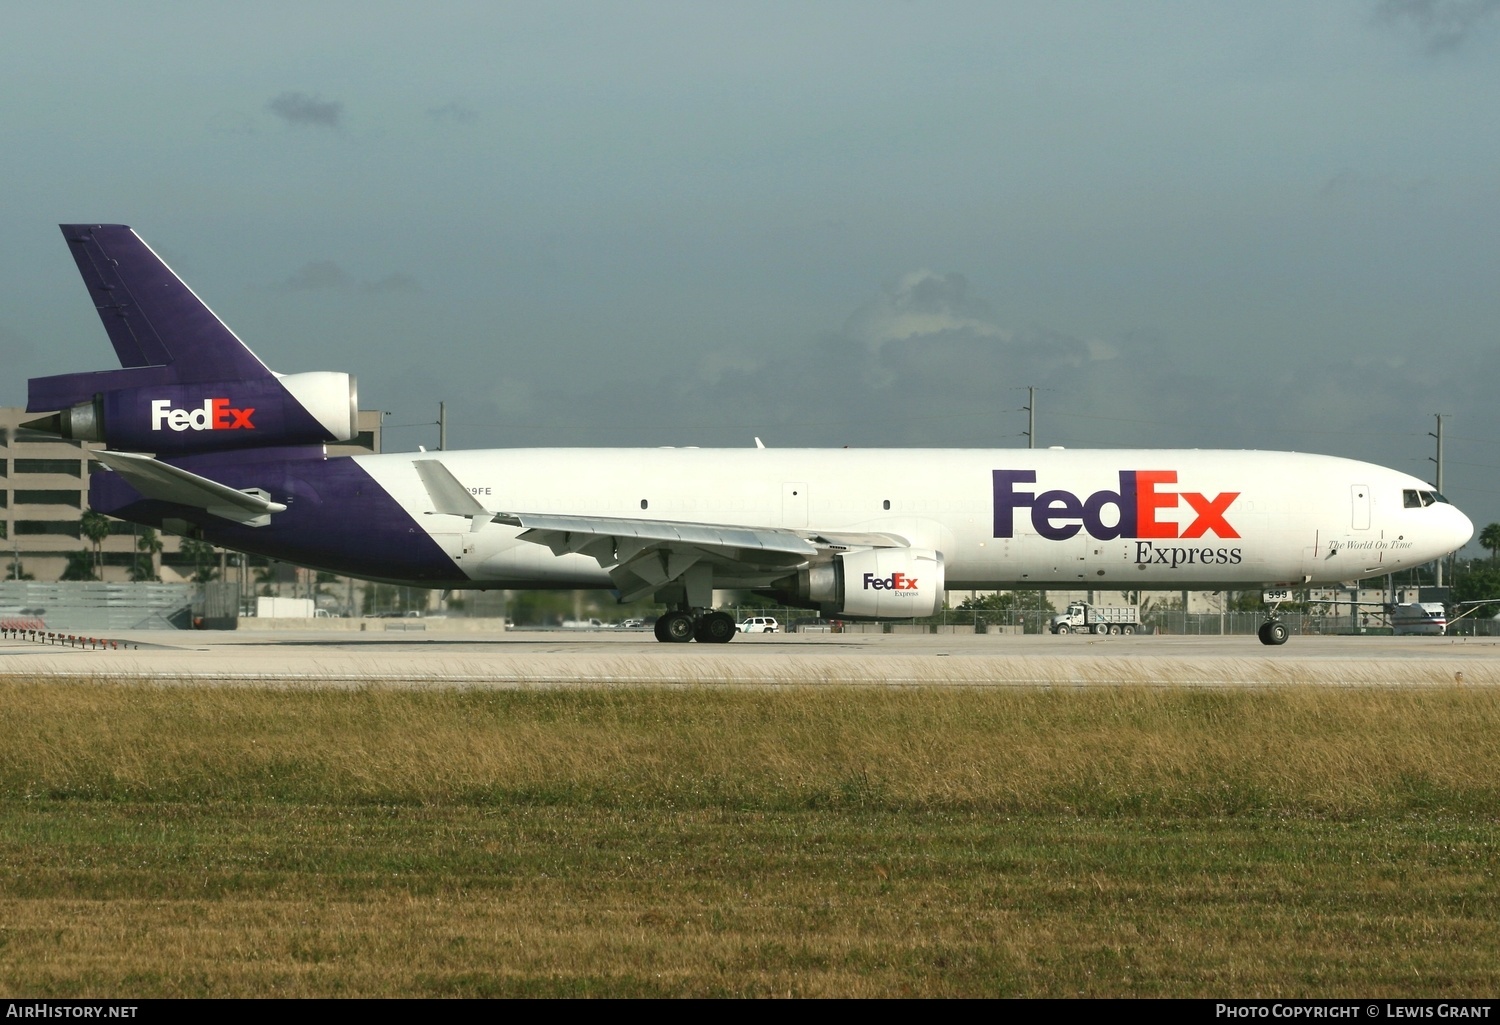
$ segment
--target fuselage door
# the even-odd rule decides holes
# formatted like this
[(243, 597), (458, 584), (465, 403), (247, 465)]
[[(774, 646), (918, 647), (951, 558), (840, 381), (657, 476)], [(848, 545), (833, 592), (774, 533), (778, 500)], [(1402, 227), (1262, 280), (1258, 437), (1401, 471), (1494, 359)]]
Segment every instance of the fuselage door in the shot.
[(438, 532), (430, 535), (459, 568), (464, 568), (474, 552), (474, 541), (475, 535), (471, 532), (460, 533)]
[(1369, 489), (1367, 485), (1357, 484), (1351, 486), (1352, 515), (1351, 528), (1358, 530), (1366, 530), (1370, 528), (1371, 522), (1371, 515)]

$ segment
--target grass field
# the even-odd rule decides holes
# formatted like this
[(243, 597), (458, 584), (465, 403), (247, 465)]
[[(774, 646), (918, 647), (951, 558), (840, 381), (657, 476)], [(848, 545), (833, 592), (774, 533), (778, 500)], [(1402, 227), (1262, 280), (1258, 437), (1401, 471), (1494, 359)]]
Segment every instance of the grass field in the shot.
[(137, 686), (84, 681), (0, 686), (0, 992), (12, 996), (462, 995), (1229, 995), (1492, 996), (1500, 990), (1500, 697), (1489, 689), (868, 689), (290, 690)]

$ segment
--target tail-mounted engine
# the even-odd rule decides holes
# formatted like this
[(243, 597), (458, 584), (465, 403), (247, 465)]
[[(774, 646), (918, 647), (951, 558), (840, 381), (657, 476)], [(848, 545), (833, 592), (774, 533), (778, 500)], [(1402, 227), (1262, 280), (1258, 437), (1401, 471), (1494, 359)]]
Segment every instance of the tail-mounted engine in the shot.
[(815, 564), (799, 571), (796, 578), (795, 591), (799, 597), (818, 605), (824, 615), (866, 618), (919, 618), (935, 614), (941, 607), (945, 585), (944, 564), (942, 554), (931, 549), (883, 548), (864, 550), (836, 555), (830, 562)]
[(348, 374), (325, 372), (279, 375), (270, 370), (128, 226), (115, 224), (65, 224), (60, 227), (105, 330), (118, 357), (121, 369), (33, 378), (28, 382), (28, 412), (50, 413), (23, 426), (77, 440), (104, 442), (110, 449), (172, 456), (235, 449), (322, 444), (353, 439), (357, 432), (356, 381)]
[(104, 390), (53, 415), (28, 422), (23, 426), (77, 440), (104, 442), (110, 449), (172, 454), (347, 441), (357, 436), (357, 388), (355, 378), (346, 373), (312, 372), (277, 377), (269, 375), (256, 379), (146, 385)]

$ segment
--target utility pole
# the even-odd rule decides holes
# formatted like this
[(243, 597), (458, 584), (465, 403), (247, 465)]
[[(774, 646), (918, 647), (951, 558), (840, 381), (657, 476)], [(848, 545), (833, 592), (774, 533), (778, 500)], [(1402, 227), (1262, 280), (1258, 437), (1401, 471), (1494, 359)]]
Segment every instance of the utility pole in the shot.
[[(1436, 478), (1434, 482), (1437, 492), (1442, 495), (1444, 488), (1443, 459), (1443, 424), (1444, 414), (1434, 414), (1436, 419), (1436, 433), (1429, 432), (1429, 437), (1436, 439), (1436, 456), (1432, 460), (1436, 465)], [(1441, 557), (1436, 561), (1435, 583), (1437, 587), (1443, 587), (1443, 558)]]

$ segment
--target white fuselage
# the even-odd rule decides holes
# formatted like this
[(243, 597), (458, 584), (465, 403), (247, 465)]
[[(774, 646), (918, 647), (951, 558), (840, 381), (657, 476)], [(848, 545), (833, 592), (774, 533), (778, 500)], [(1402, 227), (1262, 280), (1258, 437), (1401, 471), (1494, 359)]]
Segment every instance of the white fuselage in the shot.
[[(438, 513), (413, 461), (436, 458), (486, 510), (822, 531), (879, 532), (943, 553), (949, 589), (1012, 587), (1151, 589), (1323, 584), (1389, 573), (1431, 562), (1465, 543), (1473, 532), (1469, 519), (1445, 500), (1420, 505), (1403, 496), (1431, 486), (1405, 473), (1344, 458), (1293, 453), (1195, 450), (813, 450), (741, 449), (504, 449), (353, 457), (451, 555), (462, 574), (480, 587), (609, 587), (610, 577), (595, 557), (554, 553), (519, 537), (521, 530), (488, 521), (475, 531), (465, 517)], [(720, 579), (717, 587), (752, 582)]]

